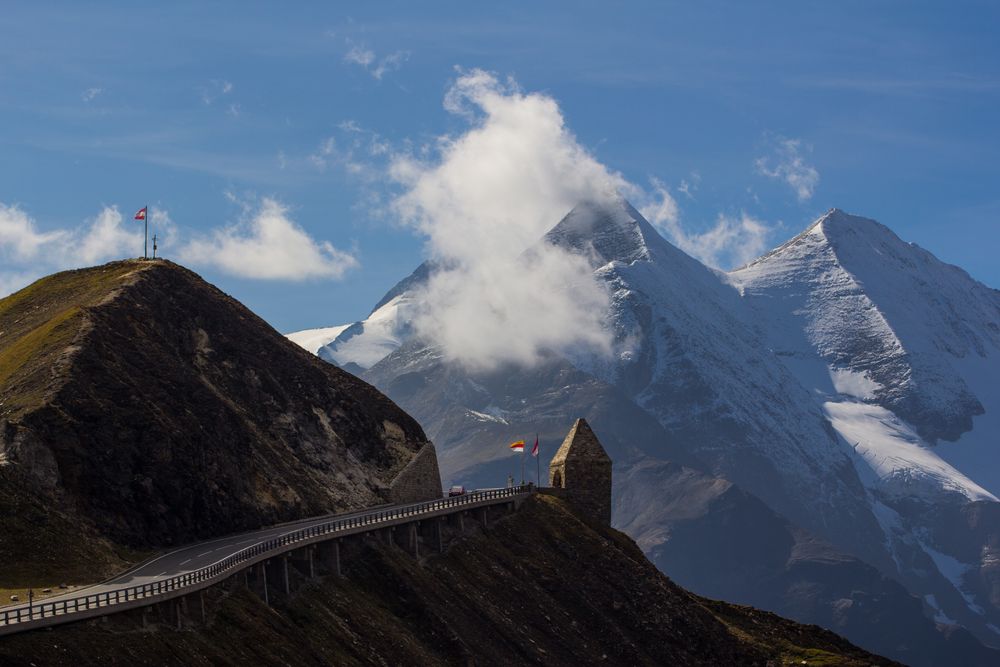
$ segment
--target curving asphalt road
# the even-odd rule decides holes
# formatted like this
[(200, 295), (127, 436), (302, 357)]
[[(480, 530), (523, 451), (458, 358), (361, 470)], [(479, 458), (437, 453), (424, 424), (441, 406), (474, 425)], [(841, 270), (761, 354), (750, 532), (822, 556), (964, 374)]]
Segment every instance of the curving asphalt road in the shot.
[(104, 582), (36, 600), (33, 614), (28, 614), (29, 603), (22, 602), (0, 607), (0, 635), (123, 611), (127, 608), (151, 604), (159, 599), (172, 599), (211, 585), (238, 569), (305, 545), (380, 528), (403, 524), (494, 504), (509, 502), (518, 496), (534, 493), (531, 485), (506, 489), (483, 489), (458, 497), (396, 505), (387, 505), (346, 513), (321, 516), (200, 542), (164, 553)]
[[(174, 576), (191, 572), (215, 563), (247, 547), (264, 543), (277, 537), (292, 533), (306, 527), (326, 523), (332, 520), (364, 515), (385, 506), (380, 506), (347, 513), (327, 515), (278, 525), (258, 530), (227, 536), (193, 544), (164, 553), (104, 582), (76, 589), (63, 593), (36, 598), (34, 602), (35, 607), (42, 603), (70, 600), (100, 593), (109, 592), (132, 586), (157, 582)], [(28, 610), (27, 601), (1, 606), (0, 611)], [(393, 508), (414, 507), (423, 503), (414, 503), (407, 505), (392, 505)]]

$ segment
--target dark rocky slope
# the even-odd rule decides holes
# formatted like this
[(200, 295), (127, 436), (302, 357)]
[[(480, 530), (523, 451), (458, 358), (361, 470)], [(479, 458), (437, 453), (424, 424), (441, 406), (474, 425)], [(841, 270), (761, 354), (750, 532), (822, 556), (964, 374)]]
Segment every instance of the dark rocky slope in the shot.
[(814, 626), (804, 626), (755, 609), (705, 600), (684, 591), (656, 570), (632, 541), (619, 532), (582, 522), (558, 499), (542, 496), (528, 501), (519, 512), (453, 544), (445, 554), (417, 561), (398, 548), (374, 542), (347, 560), (346, 580), (332, 578), (306, 585), (272, 609), (242, 587), (224, 595), (216, 590), (208, 624), (179, 632), (159, 625), (144, 630), (121, 621), (76, 625), (11, 637), (0, 643), (0, 663), (15, 665), (241, 665), (252, 664), (341, 665), (571, 665), (594, 664), (627, 665), (889, 665), (895, 663), (860, 650), (838, 636)]
[[(0, 465), (3, 485), (19, 485), (18, 497), (51, 508), (54, 514), (37, 529), (43, 533), (64, 530), (63, 516), (79, 533), (134, 547), (160, 547), (291, 519), (395, 500), (426, 498), (441, 494), (435, 455), (419, 424), (370, 385), (304, 352), (239, 303), (183, 267), (161, 260), (120, 262), (52, 275), (0, 301)], [(0, 552), (24, 556), (0, 535)]]
[[(800, 622), (817, 624), (843, 635), (862, 647), (921, 667), (948, 663), (958, 657), (969, 664), (994, 664), (1000, 653), (981, 644), (965, 629), (935, 624), (920, 599), (878, 569), (794, 524), (745, 489), (712, 474), (697, 457), (681, 449), (652, 417), (622, 396), (618, 390), (560, 360), (552, 359), (531, 369), (511, 368), (475, 373), (445, 363), (441, 356), (411, 340), (367, 371), (365, 377), (420, 420), (439, 446), (441, 466), (454, 482), (473, 487), (488, 486), (510, 474), (519, 477), (520, 458), (510, 455), (502, 444), (538, 431), (542, 443), (541, 476), (547, 480), (547, 464), (573, 415), (585, 414), (615, 463), (614, 508), (615, 526), (635, 539), (652, 562), (682, 586), (700, 594), (773, 611)], [(996, 572), (983, 572), (981, 589), (989, 593)], [(527, 478), (534, 480), (536, 462), (528, 460)]]
[(920, 667), (955, 664), (992, 666), (1000, 662), (1000, 651), (984, 646), (965, 628), (937, 624), (925, 615), (922, 601), (873, 567), (790, 523), (756, 498), (726, 480), (710, 478), (673, 463), (647, 460), (623, 471), (619, 502), (630, 503), (632, 493), (644, 486), (640, 478), (649, 477), (663, 483), (658, 503), (648, 505), (646, 512), (656, 517), (637, 517), (637, 524), (660, 526), (657, 530), (633, 530), (631, 525), (620, 526), (634, 536), (652, 561), (680, 585), (705, 595), (765, 609), (778, 610), (787, 617), (831, 629), (863, 647)]

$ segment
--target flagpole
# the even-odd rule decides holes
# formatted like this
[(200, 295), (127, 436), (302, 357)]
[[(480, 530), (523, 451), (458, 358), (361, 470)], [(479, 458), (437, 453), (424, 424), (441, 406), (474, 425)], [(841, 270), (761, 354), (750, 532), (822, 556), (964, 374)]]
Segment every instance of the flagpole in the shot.
[(144, 259), (148, 259), (148, 222), (150, 211), (148, 203), (146, 207), (146, 212), (144, 216)]
[(525, 482), (525, 448), (522, 448), (522, 470), (521, 485), (523, 486)]
[[(535, 454), (536, 462), (536, 482), (538, 487), (541, 488), (540, 477), (540, 446)], [(537, 432), (536, 435), (536, 446), (539, 441)]]

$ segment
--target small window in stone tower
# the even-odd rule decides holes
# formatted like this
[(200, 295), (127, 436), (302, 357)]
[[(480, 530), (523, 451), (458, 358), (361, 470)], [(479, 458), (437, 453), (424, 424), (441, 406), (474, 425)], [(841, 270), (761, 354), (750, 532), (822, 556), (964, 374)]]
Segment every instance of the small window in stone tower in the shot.
[(557, 470), (553, 473), (552, 480), (552, 486), (555, 488), (563, 488), (562, 472)]

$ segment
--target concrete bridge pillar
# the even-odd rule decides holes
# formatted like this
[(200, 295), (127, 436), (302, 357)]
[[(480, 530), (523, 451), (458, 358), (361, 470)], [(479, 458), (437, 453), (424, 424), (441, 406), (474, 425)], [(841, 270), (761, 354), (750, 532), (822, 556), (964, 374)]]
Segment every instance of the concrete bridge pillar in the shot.
[(342, 576), (341, 563), (341, 550), (340, 539), (335, 539), (321, 543), (320, 547), (321, 551), (321, 557), (325, 565), (333, 575), (338, 577)]
[(442, 553), (444, 549), (443, 538), (443, 530), (448, 517), (439, 517), (420, 522), (420, 535), (425, 544), (433, 545), (431, 548), (435, 549), (438, 553)]
[(419, 558), (419, 545), (418, 524), (416, 521), (406, 525), (407, 531), (407, 537), (408, 547), (414, 557), (415, 558)]
[(264, 600), (266, 605), (270, 606), (267, 582), (267, 561), (263, 561), (254, 566), (256, 570), (255, 574), (261, 586)]

